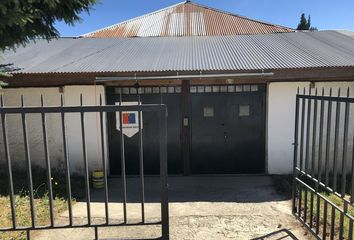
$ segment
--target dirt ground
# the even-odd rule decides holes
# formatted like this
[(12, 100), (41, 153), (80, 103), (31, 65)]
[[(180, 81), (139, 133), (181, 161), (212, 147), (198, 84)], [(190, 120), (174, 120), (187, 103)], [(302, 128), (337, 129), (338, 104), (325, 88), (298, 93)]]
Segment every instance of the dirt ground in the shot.
[[(169, 179), (170, 187), (170, 239), (241, 239), (264, 239), (268, 240), (283, 239), (313, 239), (295, 218), (291, 214), (291, 201), (287, 194), (280, 193), (276, 188), (278, 179), (267, 176), (249, 176), (219, 177), (173, 177)], [(161, 236), (161, 226), (140, 226), (138, 227), (116, 227), (99, 229), (99, 239), (153, 239)], [(79, 228), (66, 230), (52, 230), (33, 233), (33, 238), (38, 240), (49, 239), (63, 240), (74, 239), (94, 239), (94, 233), (92, 229)], [(160, 220), (160, 205), (158, 201), (158, 178), (146, 179), (146, 196), (145, 215), (148, 222)], [(134, 196), (138, 196), (138, 179), (128, 179), (128, 204), (127, 215), (129, 223), (141, 221), (141, 205)], [(123, 218), (122, 204), (120, 198), (120, 179), (111, 179), (109, 185), (116, 187), (109, 191), (111, 201), (109, 205), (111, 223), (121, 223)], [(104, 223), (104, 204), (101, 199), (102, 191), (92, 193), (92, 223)], [(79, 202), (74, 207), (74, 224), (83, 224), (87, 222), (86, 202)], [(57, 218), (57, 224), (65, 224), (68, 220), (66, 211)]]

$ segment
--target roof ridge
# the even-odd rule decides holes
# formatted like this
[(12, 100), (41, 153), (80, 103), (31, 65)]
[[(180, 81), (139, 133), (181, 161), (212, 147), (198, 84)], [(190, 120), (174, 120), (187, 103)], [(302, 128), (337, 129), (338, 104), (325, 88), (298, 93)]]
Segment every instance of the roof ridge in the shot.
[(223, 10), (208, 6), (187, 0), (187, 1), (184, 2), (187, 3), (200, 7), (208, 9), (219, 12), (225, 14), (230, 15), (235, 17), (239, 17), (244, 19), (256, 22), (263, 24), (279, 27), (287, 29), (295, 30), (292, 28), (291, 28), (284, 26), (267, 22), (260, 20), (251, 18), (237, 14), (224, 10)]
[(142, 18), (158, 13), (175, 7), (181, 5), (188, 3), (190, 3), (190, 0), (185, 0), (187, 1), (183, 1), (158, 10), (148, 13), (132, 18), (115, 24), (113, 24), (109, 26), (98, 29), (85, 34), (79, 35), (82, 37), (87, 37), (92, 34), (95, 33), (115, 27), (126, 23), (129, 22)]
[[(234, 18), (239, 18), (262, 25), (271, 27), (276, 28), (272, 31), (276, 32), (291, 31), (296, 31), (292, 28), (287, 27), (280, 25), (271, 23), (255, 19), (240, 15), (234, 13), (208, 6), (197, 3), (190, 0), (187, 0), (180, 2), (161, 9), (132, 18), (112, 25), (95, 30), (81, 35), (78, 37), (89, 37), (93, 36), (93, 37), (101, 32), (113, 30), (129, 23), (133, 23), (136, 21), (141, 21), (145, 18), (148, 18), (154, 15), (161, 13), (165, 11), (173, 11), (174, 8), (181, 6), (183, 7), (188, 6), (193, 6), (202, 9), (199, 11), (210, 11), (214, 12), (218, 14), (226, 15), (230, 16)], [(158, 21), (165, 19), (166, 15), (164, 17)], [(278, 30), (275, 29), (278, 28)]]

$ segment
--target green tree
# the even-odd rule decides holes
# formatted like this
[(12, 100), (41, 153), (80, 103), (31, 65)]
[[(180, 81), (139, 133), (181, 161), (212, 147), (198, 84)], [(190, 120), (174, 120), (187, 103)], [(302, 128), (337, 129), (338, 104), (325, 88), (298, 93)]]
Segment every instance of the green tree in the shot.
[(310, 14), (306, 20), (306, 18), (304, 13), (302, 13), (300, 18), (300, 22), (297, 27), (297, 30), (305, 30), (316, 31), (317, 29), (316, 27), (312, 27), (311, 24), (311, 18)]
[[(54, 26), (55, 22), (62, 21), (70, 25), (72, 25), (81, 20), (79, 14), (83, 12), (89, 12), (91, 8), (98, 0), (0, 0), (0, 52), (8, 48), (12, 48), (20, 44), (25, 44), (32, 40), (39, 38), (49, 39), (59, 37), (59, 32)], [(4, 68), (0, 66), (0, 77), (9, 76), (5, 72)], [(0, 83), (0, 88), (4, 83)]]
[(83, 12), (88, 12), (97, 1), (98, 0), (0, 0), (0, 49), (3, 49), (14, 46), (18, 44), (22, 44), (39, 37), (47, 39), (55, 38), (59, 36), (59, 32), (54, 26), (55, 22), (59, 21), (63, 21), (68, 24), (71, 25), (81, 20), (79, 14)]
[(304, 13), (301, 14), (300, 22), (297, 27), (297, 30), (308, 30), (308, 23)]

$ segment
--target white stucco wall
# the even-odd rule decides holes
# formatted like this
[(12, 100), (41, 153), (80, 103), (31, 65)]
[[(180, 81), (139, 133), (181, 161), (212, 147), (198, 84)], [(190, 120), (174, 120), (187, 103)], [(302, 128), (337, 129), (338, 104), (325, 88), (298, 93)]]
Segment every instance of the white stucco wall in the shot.
[[(3, 97), (5, 106), (20, 106), (21, 102), (21, 95), (24, 95), (24, 106), (40, 106), (40, 96), (43, 95), (46, 106), (59, 106), (61, 93), (59, 88), (9, 88), (1, 90)], [(82, 174), (83, 170), (83, 158), (81, 136), (81, 123), (79, 114), (75, 113), (66, 114), (66, 130), (67, 134), (68, 150), (71, 172), (78, 174)], [(100, 120), (96, 113), (89, 113), (85, 115), (85, 121), (87, 152), (90, 170), (102, 168)], [(60, 114), (46, 114), (47, 122), (48, 142), (51, 165), (53, 169), (64, 169), (64, 158), (61, 119)], [(8, 139), (12, 162), (14, 169), (18, 168), (22, 168), (26, 165), (25, 156), (21, 116), (19, 115), (8, 115), (7, 119)], [(33, 168), (45, 168), (45, 162), (43, 142), (43, 135), (40, 114), (31, 114), (27, 116), (27, 125), (31, 159)], [(63, 97), (65, 106), (75, 105), (79, 105), (80, 101), (80, 94), (83, 94), (83, 105), (92, 105), (99, 104), (99, 95), (102, 94), (103, 101), (105, 101), (105, 92), (103, 86), (67, 86), (63, 88)], [(5, 162), (4, 149), (1, 127), (0, 130), (0, 165)]]
[[(295, 123), (295, 98), (298, 86), (302, 90), (305, 86), (308, 90), (310, 83), (308, 82), (284, 82), (280, 83), (270, 83), (268, 86), (268, 91), (267, 132), (267, 153), (268, 173), (273, 174), (288, 174), (292, 172), (293, 156), (294, 127)], [(350, 88), (351, 96), (354, 96), (354, 82), (320, 82), (315, 83), (315, 87), (319, 89), (324, 88), (328, 94), (329, 88), (332, 88), (333, 92), (337, 94), (338, 88), (342, 88), (342, 96), (344, 96), (348, 87)], [(351, 121), (354, 120), (354, 112), (352, 107), (351, 112)], [(352, 142), (352, 135), (349, 135), (349, 147)], [(352, 131), (353, 126), (351, 125), (350, 133), (352, 134)], [(344, 111), (344, 103), (341, 110)]]
[[(297, 88), (309, 87), (309, 82), (283, 82), (268, 84), (267, 111), (267, 158), (268, 174), (288, 174), (292, 172), (294, 127), (295, 113), (295, 97)], [(25, 106), (40, 106), (40, 95), (44, 96), (46, 106), (59, 106), (61, 93), (58, 88), (17, 88), (15, 89), (5, 89), (1, 90), (6, 106), (20, 106), (22, 94), (24, 98)], [(72, 173), (83, 174), (83, 158), (81, 136), (81, 124), (79, 114), (75, 113), (66, 114), (66, 125), (69, 160)], [(95, 113), (87, 113), (85, 119), (85, 124), (88, 162), (90, 170), (102, 168), (100, 121), (99, 116)], [(61, 119), (59, 114), (47, 114), (48, 143), (52, 167), (60, 169), (64, 167), (64, 157), (62, 139)], [(8, 116), (7, 123), (10, 150), (14, 167), (24, 168), (25, 164), (25, 156), (23, 142), (22, 123), (20, 115)], [(105, 91), (103, 86), (65, 86), (63, 90), (64, 102), (66, 106), (80, 105), (80, 94), (83, 94), (83, 105), (89, 105), (99, 104), (99, 95), (102, 94), (103, 103), (105, 104)], [(45, 168), (42, 128), (40, 120), (40, 114), (33, 114), (28, 116), (28, 129), (30, 141), (31, 156), (33, 167)], [(354, 82), (318, 82), (314, 87), (327, 89), (332, 88), (335, 93), (339, 87), (344, 90), (350, 86), (351, 95), (354, 96)], [(1, 125), (0, 126), (0, 165), (5, 162)], [(354, 105), (351, 111), (351, 122), (354, 122)], [(106, 121), (104, 117), (104, 128), (106, 131)], [(107, 138), (107, 132), (104, 132), (105, 138)], [(108, 154), (106, 143), (106, 156)], [(353, 140), (351, 135), (348, 140)]]

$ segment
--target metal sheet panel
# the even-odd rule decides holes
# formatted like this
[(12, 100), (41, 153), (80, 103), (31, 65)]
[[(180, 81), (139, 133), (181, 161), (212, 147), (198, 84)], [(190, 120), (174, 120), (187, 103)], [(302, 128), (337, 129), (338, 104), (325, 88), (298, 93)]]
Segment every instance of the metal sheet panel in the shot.
[(168, 36), (200, 36), (223, 35), (256, 34), (287, 32), (293, 32), (293, 29), (252, 19), (193, 3), (186, 1), (181, 3), (123, 22), (83, 35), (85, 37), (101, 38), (120, 37), (145, 37)]
[(335, 31), (324, 31), (319, 32), (246, 35), (222, 36), (177, 37), (143, 38), (60, 38), (49, 42), (42, 40), (30, 43), (25, 47), (19, 47), (14, 51), (7, 51), (3, 54), (4, 59), (0, 60), (0, 64), (11, 64), (10, 67), (15, 69), (15, 73), (69, 73), (92, 72), (114, 72), (118, 73), (129, 72), (199, 71), (243, 71), (308, 68), (321, 67), (354, 67), (354, 40), (350, 37)]

